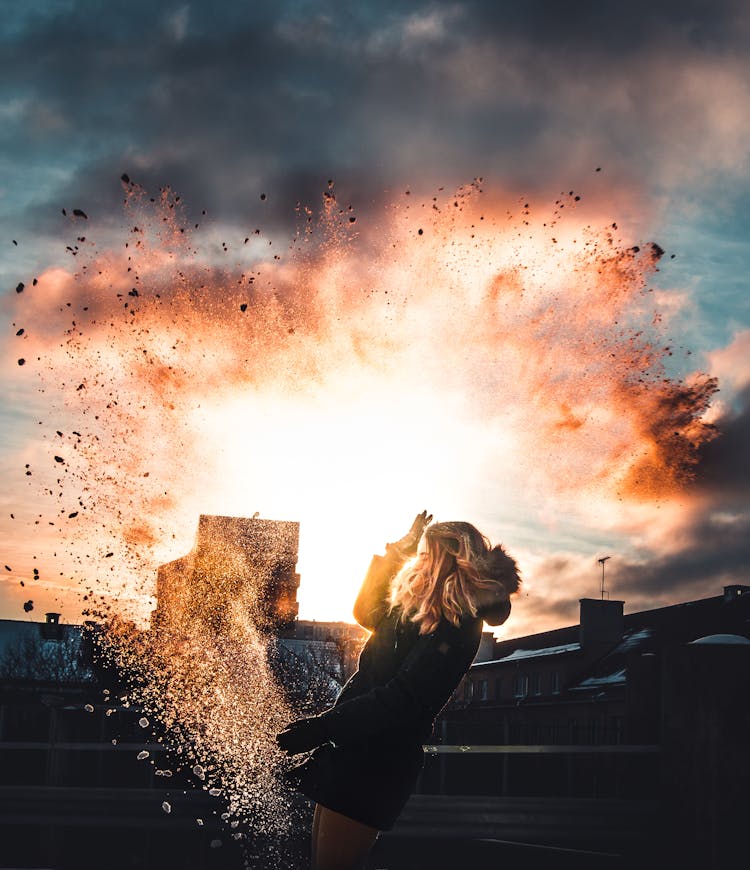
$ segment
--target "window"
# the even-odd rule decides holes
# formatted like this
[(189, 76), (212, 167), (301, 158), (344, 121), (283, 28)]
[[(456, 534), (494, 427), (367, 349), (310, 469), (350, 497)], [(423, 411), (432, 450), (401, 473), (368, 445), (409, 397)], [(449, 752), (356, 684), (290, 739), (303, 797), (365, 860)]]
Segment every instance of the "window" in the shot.
[(482, 679), (477, 682), (478, 696), (478, 701), (486, 701), (488, 698), (488, 679)]
[(518, 674), (514, 676), (513, 683), (513, 694), (515, 698), (523, 698), (527, 696), (528, 692), (528, 677), (524, 674)]
[(623, 717), (617, 716), (612, 716), (609, 721), (609, 733), (608, 742), (619, 744), (623, 742), (624, 738), (624, 721)]
[(531, 682), (531, 694), (536, 696), (541, 695), (541, 673), (534, 673), (531, 676), (530, 684)]
[(47, 742), (49, 738), (51, 715), (50, 708), (39, 704), (19, 704), (7, 705), (4, 712), (3, 739), (9, 741)]
[(560, 673), (556, 670), (552, 675), (552, 688), (551, 690), (553, 694), (560, 694)]
[(473, 695), (473, 684), (471, 680), (467, 678), (464, 683), (464, 701), (469, 703), (472, 699)]

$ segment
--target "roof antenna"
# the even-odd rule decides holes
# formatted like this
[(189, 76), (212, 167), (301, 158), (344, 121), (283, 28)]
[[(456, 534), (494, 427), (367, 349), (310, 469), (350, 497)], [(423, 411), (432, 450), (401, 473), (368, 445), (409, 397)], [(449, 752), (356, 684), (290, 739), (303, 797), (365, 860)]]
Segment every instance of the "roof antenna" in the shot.
[[(605, 566), (605, 562), (612, 557), (610, 556), (605, 556), (596, 560), (602, 566), (601, 589), (601, 600), (604, 600), (605, 594), (604, 576)], [(609, 597), (609, 593), (607, 590), (606, 593), (607, 597)]]

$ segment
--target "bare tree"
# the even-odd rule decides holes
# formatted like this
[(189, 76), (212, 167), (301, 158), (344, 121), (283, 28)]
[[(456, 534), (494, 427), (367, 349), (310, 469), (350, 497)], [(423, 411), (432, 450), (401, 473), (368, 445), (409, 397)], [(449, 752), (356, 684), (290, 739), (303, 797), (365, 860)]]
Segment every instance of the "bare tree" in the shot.
[(14, 644), (7, 646), (0, 658), (0, 679), (11, 681), (26, 681), (60, 683), (78, 683), (92, 681), (94, 674), (86, 655), (84, 640), (80, 632), (66, 632), (58, 638), (47, 639), (40, 635), (36, 637), (29, 635), (19, 638)]
[(301, 713), (318, 713), (332, 704), (339, 692), (343, 683), (343, 663), (337, 645), (332, 643), (299, 641), (292, 643), (279, 640), (275, 645), (271, 658), (275, 676), (284, 689), (289, 700)]

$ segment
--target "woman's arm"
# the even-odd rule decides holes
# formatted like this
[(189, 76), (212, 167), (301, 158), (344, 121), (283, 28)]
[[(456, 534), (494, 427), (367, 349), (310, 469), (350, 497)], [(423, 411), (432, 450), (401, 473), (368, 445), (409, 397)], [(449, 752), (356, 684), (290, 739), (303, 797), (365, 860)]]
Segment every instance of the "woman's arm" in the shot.
[(344, 743), (381, 732), (399, 729), (412, 733), (421, 730), (427, 722), (433, 719), (447, 702), (476, 655), (481, 635), (481, 622), (476, 620), (460, 629), (440, 630), (420, 637), (394, 677), (385, 684), (337, 705), (321, 715), (293, 722), (276, 737), (281, 749), (292, 755), (307, 751), (327, 741)]
[(402, 566), (405, 560), (399, 556), (395, 550), (389, 549), (385, 556), (373, 556), (371, 563), (355, 602), (353, 609), (353, 615), (355, 619), (363, 628), (372, 631), (387, 611), (390, 586), (392, 580)]
[(386, 557), (374, 556), (353, 608), (354, 619), (362, 626), (372, 632), (387, 610), (391, 581), (406, 561), (416, 553), (419, 541), (426, 527), (432, 521), (432, 515), (424, 511), (415, 517), (409, 532), (397, 542), (386, 545)]
[(459, 629), (439, 629), (428, 635), (420, 636), (394, 677), (382, 686), (376, 687), (364, 694), (338, 704), (318, 717), (333, 741), (357, 738), (396, 728), (413, 729), (434, 718), (448, 701), (476, 655), (481, 637), (481, 624), (478, 620)]

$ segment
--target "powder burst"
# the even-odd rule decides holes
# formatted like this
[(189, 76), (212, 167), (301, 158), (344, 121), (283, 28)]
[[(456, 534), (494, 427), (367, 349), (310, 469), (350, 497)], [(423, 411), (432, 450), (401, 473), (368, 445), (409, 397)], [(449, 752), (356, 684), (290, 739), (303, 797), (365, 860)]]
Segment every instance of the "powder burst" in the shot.
[(302, 566), (309, 590), (327, 580), (330, 599), (352, 598), (352, 585), (326, 555), (331, 526), (337, 529), (339, 564), (360, 565), (393, 529), (394, 492), (408, 514), (428, 500), (433, 511), (476, 513), (478, 495), (488, 482), (501, 491), (507, 518), (518, 512), (519, 492), (542, 511), (563, 503), (643, 504), (675, 497), (691, 482), (700, 445), (715, 435), (704, 416), (717, 383), (699, 373), (672, 377), (665, 368), (674, 351), (649, 282), (664, 253), (655, 243), (624, 244), (614, 223), (597, 225), (578, 220), (579, 195), (569, 192), (550, 205), (487, 195), (478, 180), (458, 191), (423, 200), (404, 195), (366, 226), (338, 203), (330, 185), (319, 215), (300, 207), (298, 233), (281, 254), (259, 228), (227, 238), (191, 225), (179, 196), (166, 189), (153, 198), (128, 179), (123, 181), (127, 221), (115, 240), (94, 242), (92, 218), (72, 250), (76, 270), (49, 269), (31, 290), (15, 296), (15, 320), (25, 324), (23, 377), (37, 375), (56, 421), (34, 449), (34, 478), (57, 508), (54, 524), (68, 573), (97, 578), (87, 592), (129, 600), (134, 614), (145, 617), (156, 565), (185, 549), (198, 513), (274, 516), (302, 521)]
[[(428, 507), (437, 515), (475, 517), (493, 539), (521, 513), (597, 507), (594, 523), (627, 508), (670, 501), (690, 487), (700, 446), (716, 434), (705, 416), (717, 382), (698, 372), (671, 375), (674, 349), (649, 283), (665, 252), (655, 243), (621, 239), (616, 224), (578, 219), (579, 196), (569, 191), (550, 205), (486, 194), (479, 180), (453, 193), (423, 199), (405, 194), (367, 223), (339, 204), (330, 184), (319, 214), (300, 207), (298, 232), (284, 251), (258, 228), (223, 236), (195, 226), (179, 197), (167, 189), (155, 198), (124, 177), (126, 223), (116, 232), (87, 219), (87, 233), (67, 246), (75, 268), (47, 270), (13, 298), (15, 328), (24, 353), (13, 354), (14, 379), (37, 377), (52, 420), (25, 456), (28, 480), (47, 497), (50, 529), (30, 514), (21, 518), (41, 548), (55, 549), (64, 571), (60, 595), (79, 589), (84, 613), (120, 626), (122, 618), (143, 621), (153, 606), (156, 566), (185, 552), (198, 513), (269, 515), (301, 522), (302, 592), (337, 618), (348, 616), (361, 564), (417, 510)], [(277, 760), (270, 735), (293, 715), (273, 679), (266, 638), (246, 605), (227, 596), (220, 631), (200, 617), (159, 638), (133, 630), (110, 632), (111, 652), (118, 664), (137, 675), (138, 703), (165, 726), (209, 787), (225, 790), (232, 813), (272, 828), (285, 816), (272, 783)]]

